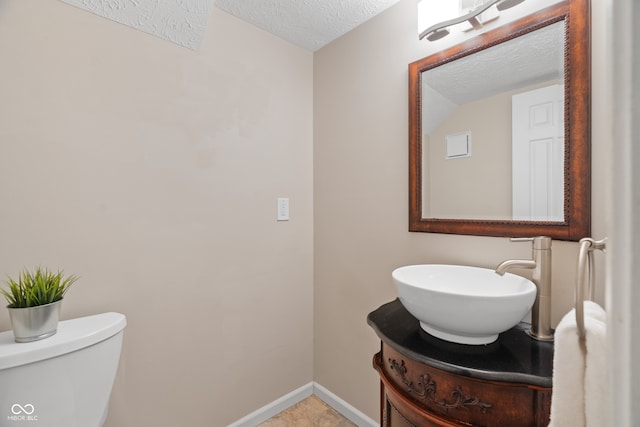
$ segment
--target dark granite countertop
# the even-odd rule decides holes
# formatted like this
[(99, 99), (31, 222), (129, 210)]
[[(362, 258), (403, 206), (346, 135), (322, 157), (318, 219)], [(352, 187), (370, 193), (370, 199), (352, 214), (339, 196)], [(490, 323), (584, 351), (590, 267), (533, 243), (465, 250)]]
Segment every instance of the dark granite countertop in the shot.
[(536, 341), (527, 334), (529, 324), (523, 322), (511, 329), (500, 334), (498, 340), (488, 345), (465, 345), (448, 342), (431, 336), (420, 328), (418, 320), (406, 311), (398, 299), (382, 306), (368, 315), (367, 321), (383, 342), (402, 354), (427, 365), (459, 375), (487, 380), (524, 384), (545, 387), (552, 387), (553, 342)]

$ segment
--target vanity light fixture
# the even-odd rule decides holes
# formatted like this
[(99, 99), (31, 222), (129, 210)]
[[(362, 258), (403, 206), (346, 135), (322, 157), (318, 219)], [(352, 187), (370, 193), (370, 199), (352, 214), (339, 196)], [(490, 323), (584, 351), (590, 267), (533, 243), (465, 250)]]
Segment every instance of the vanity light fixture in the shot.
[[(421, 40), (426, 37), (430, 41), (438, 40), (444, 37), (450, 33), (449, 27), (466, 22), (470, 24), (472, 28), (478, 30), (482, 28), (484, 23), (497, 18), (499, 15), (499, 11), (506, 10), (523, 2), (525, 0), (488, 0), (461, 16), (455, 17), (459, 12), (457, 5), (458, 2), (454, 0), (419, 0), (418, 6), (419, 38)], [(437, 23), (429, 26), (423, 30), (426, 21), (434, 22), (435, 16), (438, 16)]]

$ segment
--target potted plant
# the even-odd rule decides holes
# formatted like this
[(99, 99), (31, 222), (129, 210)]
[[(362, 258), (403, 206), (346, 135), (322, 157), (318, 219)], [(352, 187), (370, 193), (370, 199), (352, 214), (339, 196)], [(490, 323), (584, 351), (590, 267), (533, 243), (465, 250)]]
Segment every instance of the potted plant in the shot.
[(74, 274), (65, 278), (62, 271), (54, 273), (46, 268), (36, 267), (32, 272), (25, 269), (19, 274), (17, 281), (8, 276), (7, 281), (8, 289), (0, 289), (0, 293), (5, 297), (14, 335), (16, 342), (30, 342), (46, 338), (56, 333), (59, 317), (60, 305), (64, 295), (70, 286), (78, 279)]

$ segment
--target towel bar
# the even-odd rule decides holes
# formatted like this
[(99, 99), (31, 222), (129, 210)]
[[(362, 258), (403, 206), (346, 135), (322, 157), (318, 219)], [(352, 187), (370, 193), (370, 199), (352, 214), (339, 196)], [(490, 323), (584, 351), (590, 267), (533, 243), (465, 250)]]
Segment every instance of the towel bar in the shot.
[[(606, 253), (606, 238), (598, 241), (591, 238), (584, 238), (580, 240), (580, 247), (578, 257), (578, 263), (576, 280), (575, 301), (575, 311), (578, 334), (581, 339), (585, 338), (584, 317), (585, 281), (587, 285), (587, 298), (593, 301), (593, 284), (595, 280), (595, 273), (593, 263), (593, 250), (600, 250)], [(585, 274), (585, 268), (588, 272), (588, 275)]]

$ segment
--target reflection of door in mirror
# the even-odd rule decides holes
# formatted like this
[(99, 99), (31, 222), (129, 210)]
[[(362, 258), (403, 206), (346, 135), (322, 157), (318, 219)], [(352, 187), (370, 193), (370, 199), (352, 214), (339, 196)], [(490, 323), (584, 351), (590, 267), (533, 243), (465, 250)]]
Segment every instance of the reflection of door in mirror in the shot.
[(513, 96), (512, 107), (512, 156), (512, 177), (513, 219), (518, 220), (551, 221), (562, 221), (564, 217), (564, 85), (552, 85)]

